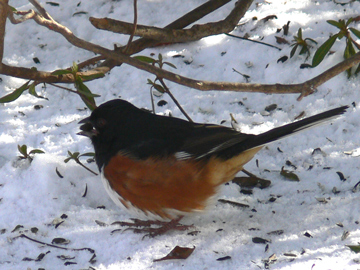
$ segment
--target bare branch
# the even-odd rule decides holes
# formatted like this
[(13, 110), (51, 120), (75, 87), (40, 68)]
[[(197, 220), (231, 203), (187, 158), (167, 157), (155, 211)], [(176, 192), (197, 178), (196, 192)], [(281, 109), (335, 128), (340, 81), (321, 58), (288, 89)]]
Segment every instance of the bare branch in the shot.
[(224, 91), (251, 92), (272, 93), (281, 93), (285, 94), (294, 93), (299, 93), (301, 94), (298, 100), (312, 93), (316, 87), (335, 76), (360, 62), (360, 52), (356, 54), (352, 57), (340, 63), (314, 78), (301, 84), (283, 85), (285, 84), (259, 84), (241, 83), (221, 82), (201, 81), (181, 76), (145, 63), (133, 58), (119, 52), (115, 52), (97, 45), (78, 38), (67, 28), (52, 20), (48, 20), (37, 14), (33, 18), (38, 24), (46, 27), (53, 31), (57, 32), (64, 36), (69, 42), (75, 46), (100, 54), (119, 63), (126, 63), (142, 70), (155, 74), (157, 77), (169, 80), (182, 85), (205, 91), (213, 90)]
[(35, 12), (33, 10), (25, 11), (17, 11), (16, 14), (18, 15), (22, 15), (22, 17), (18, 18), (18, 19), (14, 17), (14, 14), (12, 10), (8, 6), (8, 14), (7, 14), (9, 19), (13, 24), (17, 24), (21, 23), (25, 21), (33, 18), (34, 15), (35, 17)]
[[(201, 25), (195, 25), (188, 29), (178, 29), (180, 30), (145, 26), (143, 25), (137, 25), (134, 35), (156, 40), (167, 43), (183, 42), (195, 41), (207, 36), (216, 35), (231, 32), (236, 26), (239, 21), (244, 15), (254, 0), (244, 0), (242, 1), (238, 1), (231, 13), (223, 20), (218, 22), (213, 22)], [(110, 31), (123, 34), (132, 34), (134, 31), (134, 25), (130, 23), (115, 20), (108, 18), (99, 19), (90, 17), (90, 21), (96, 28)]]
[(3, 68), (1, 64), (2, 62), (4, 50), (4, 43), (5, 31), (6, 21), (8, 10), (8, 0), (0, 0), (0, 72), (1, 72)]
[(130, 34), (130, 35), (126, 48), (125, 47), (124, 52), (125, 54), (128, 50), (130, 45), (137, 30), (137, 0), (133, 0), (134, 12), (134, 21), (132, 26), (132, 30)]
[[(191, 11), (168, 25), (163, 28), (170, 29), (179, 29), (184, 28), (200, 19), (219, 8), (231, 1), (232, 0), (209, 0), (209, 1)], [(131, 55), (141, 51), (149, 47), (156, 46), (160, 42), (152, 39), (148, 39), (142, 38), (132, 42), (132, 43), (127, 52), (127, 54)], [(102, 64), (110, 67), (113, 65), (119, 65), (122, 63), (116, 63), (112, 60), (107, 60)], [(123, 52), (124, 47), (121, 47), (116, 50)]]
[[(360, 52), (357, 53), (351, 57), (337, 64), (319, 75), (311, 79), (306, 82), (307, 86), (310, 86), (315, 89), (316, 88), (329, 80), (334, 77), (354, 66), (360, 63)], [(309, 93), (303, 92), (298, 99), (299, 100), (311, 93)]]
[[(19, 78), (37, 81), (44, 83), (74, 83), (74, 78), (72, 74), (56, 75), (52, 75), (52, 72), (39, 71), (28, 68), (19, 67), (15, 67), (4, 64), (2, 64), (3, 70), (2, 68), (1, 74), (2, 74)], [(107, 67), (100, 67), (84, 72), (79, 72), (78, 74), (83, 77), (89, 76), (101, 73), (104, 74), (109, 71)], [(84, 81), (91, 81), (88, 79), (84, 79)]]
[[(94, 65), (98, 62), (105, 59), (105, 57), (101, 56), (97, 56), (86, 60), (82, 62), (77, 64), (79, 69), (80, 70), (87, 66)], [(105, 73), (110, 70), (110, 69), (108, 70), (101, 73)], [(101, 68), (104, 69), (104, 67)]]
[[(37, 71), (30, 69), (19, 67), (14, 67), (5, 65), (5, 69), (0, 73), (7, 75), (30, 80), (40, 81), (46, 83), (74, 83), (72, 75), (55, 76), (50, 73), (52, 72)], [(185, 27), (222, 6), (231, 1), (232, 0), (211, 0), (196, 8), (170, 24), (166, 27), (180, 28)], [(80, 73), (81, 75), (86, 76), (92, 75), (98, 73), (102, 73), (104, 74), (108, 72), (115, 66), (121, 64), (111, 59), (107, 59), (100, 66), (92, 70)], [(129, 54), (138, 52), (159, 42), (154, 40), (144, 39), (140, 39), (131, 43)], [(16, 14), (24, 16), (16, 20), (12, 11), (8, 13), (9, 18), (12, 23), (16, 24), (32, 18), (36, 13), (32, 10), (27, 11), (17, 11)], [(105, 56), (100, 55), (78, 64), (79, 69), (105, 59)], [(116, 50), (122, 51), (126, 47), (121, 47)]]
[(38, 11), (44, 18), (49, 20), (53, 20), (53, 19), (47, 12), (40, 4), (37, 0), (29, 0), (29, 1)]
[(169, 95), (174, 102), (183, 114), (188, 120), (189, 122), (193, 122), (193, 121), (190, 117), (182, 107), (175, 97), (171, 92), (169, 88), (166, 85), (162, 78), (157, 78), (160, 82), (163, 87), (168, 95)]

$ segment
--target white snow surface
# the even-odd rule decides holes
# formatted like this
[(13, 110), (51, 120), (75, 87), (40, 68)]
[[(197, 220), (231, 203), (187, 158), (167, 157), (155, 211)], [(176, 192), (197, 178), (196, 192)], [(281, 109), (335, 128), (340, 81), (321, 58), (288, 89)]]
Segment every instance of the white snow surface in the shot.
[[(129, 221), (134, 216), (117, 207), (106, 194), (99, 176), (95, 176), (72, 161), (64, 163), (68, 151), (84, 153), (93, 151), (90, 141), (85, 137), (76, 135), (79, 121), (90, 114), (78, 96), (50, 85), (38, 85), (36, 91), (49, 100), (38, 99), (26, 93), (15, 101), (0, 106), (0, 269), (261, 269), (265, 268), (264, 260), (275, 254), (278, 260), (269, 265), (270, 269), (360, 269), (359, 257), (345, 245), (357, 245), (360, 241), (360, 191), (352, 189), (360, 179), (359, 164), (360, 137), (359, 78), (349, 78), (343, 73), (320, 86), (315, 93), (298, 102), (294, 94), (287, 95), (213, 91), (203, 92), (167, 82), (172, 92), (193, 120), (198, 122), (230, 125), (230, 112), (234, 115), (242, 132), (257, 134), (290, 122), (303, 111), (308, 116), (343, 105), (351, 105), (345, 115), (329, 123), (276, 142), (264, 148), (244, 167), (249, 171), (272, 182), (271, 186), (264, 189), (254, 188), (252, 196), (241, 194), (237, 185), (231, 183), (223, 186), (217, 197), (246, 204), (250, 208), (239, 208), (218, 202), (205, 213), (197, 213), (182, 220), (183, 224), (194, 224), (197, 235), (174, 231), (158, 237), (142, 239), (143, 235), (129, 231), (110, 233), (120, 227), (110, 224), (116, 221)], [(344, 40), (337, 41), (332, 49), (333, 53), (314, 69), (299, 69), (306, 57), (297, 55), (283, 63), (276, 61), (283, 56), (289, 56), (292, 47), (287, 44), (276, 44), (275, 35), (291, 41), (299, 28), (303, 28), (303, 36), (316, 39), (318, 46), (337, 30), (325, 21), (344, 19), (360, 15), (360, 1), (342, 5), (326, 0), (255, 1), (241, 21), (249, 23), (235, 29), (232, 34), (242, 36), (248, 32), (251, 38), (280, 47), (282, 51), (224, 35), (213, 36), (194, 42), (145, 49), (139, 55), (162, 54), (164, 59), (176, 65), (177, 69), (165, 68), (187, 77), (216, 81), (245, 82), (244, 78), (233, 70), (249, 75), (251, 83), (301, 83), (319, 74), (343, 59)], [(30, 20), (16, 26), (7, 21), (3, 63), (48, 71), (71, 66), (73, 61), (80, 62), (92, 57), (93, 53), (72, 46), (59, 34), (52, 32)], [(41, 2), (53, 18), (70, 29), (77, 36), (110, 49), (117, 45), (125, 45), (129, 37), (95, 29), (89, 22), (89, 17), (108, 17), (129, 22), (133, 21), (133, 2), (122, 0), (76, 1), (62, 0), (57, 7)], [(114, 69), (103, 78), (85, 84), (101, 97), (95, 99), (98, 104), (120, 97), (140, 107), (151, 109), (148, 78), (155, 80), (153, 75), (124, 64)], [(138, 0), (138, 23), (162, 27), (201, 4), (205, 0)], [(64, 250), (36, 243), (24, 238), (17, 238), (21, 233), (46, 244), (58, 237), (71, 241), (62, 247), (77, 249), (86, 247), (95, 250), (96, 262), (89, 262), (93, 254), (86, 250)], [(185, 260), (152, 261), (166, 256), (176, 245), (184, 247), (196, 247), (191, 256)], [(168, 102), (164, 107), (156, 106), (156, 113), (185, 118), (168, 95), (155, 98), (155, 104), (162, 99)], [(4, 96), (23, 84), (24, 80), (1, 75), (0, 95)], [(36, 154), (31, 163), (18, 160), (17, 145), (27, 144), (29, 149), (42, 149), (46, 154)], [(228, 15), (236, 1), (232, 1), (197, 23), (217, 21)], [(300, 182), (288, 181), (279, 174), (282, 166), (298, 175)], [(20, 10), (27, 10), (33, 7), (25, 0), (10, 0), (9, 4)], [(275, 14), (277, 18), (255, 28), (256, 20)], [(289, 21), (290, 29), (288, 37), (275, 31)], [(269, 104), (277, 104), (278, 108), (266, 116), (262, 113)], [(269, 245), (253, 243), (254, 236), (270, 240)], [(23, 258), (36, 259), (40, 253), (48, 253), (41, 261), (28, 261)], [(98, 171), (95, 163), (88, 163), (82, 158), (83, 162), (93, 170)], [(65, 213), (66, 217), (58, 227), (54, 225)], [(282, 235), (267, 234), (277, 230), (284, 230)], [(337, 172), (342, 172), (346, 180), (342, 182)], [(226, 255), (232, 258), (222, 261), (216, 260)], [(296, 169), (286, 165), (287, 160), (295, 165)], [(34, 64), (33, 57), (40, 59), (40, 64)], [(101, 226), (94, 221), (101, 221), (109, 226)], [(342, 240), (343, 232), (349, 232), (348, 237)], [(41, 110), (35, 110), (34, 105), (42, 105)], [(34, 234), (30, 229), (35, 227), (39, 230)], [(359, 29), (359, 22), (350, 25)], [(312, 154), (317, 147), (323, 151)], [(61, 255), (68, 256), (66, 260), (60, 260)], [(72, 16), (77, 12), (87, 13)], [(64, 177), (59, 177), (56, 170)]]

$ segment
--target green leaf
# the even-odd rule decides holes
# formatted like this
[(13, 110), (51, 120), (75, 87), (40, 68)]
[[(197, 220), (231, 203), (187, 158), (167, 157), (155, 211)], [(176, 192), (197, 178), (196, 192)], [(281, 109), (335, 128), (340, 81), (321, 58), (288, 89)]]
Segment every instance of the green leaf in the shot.
[(283, 166), (280, 173), (280, 174), (289, 180), (294, 181), (298, 181), (296, 182), (300, 181), (299, 177), (294, 173), (290, 171), (286, 170), (285, 171)]
[(173, 64), (169, 62), (165, 62), (163, 63), (175, 69), (177, 69), (177, 67)]
[(302, 29), (300, 28), (299, 27), (298, 31), (297, 35), (298, 33), (298, 38), (301, 39), (302, 39)]
[(20, 96), (23, 92), (29, 88), (28, 84), (31, 82), (29, 81), (22, 85), (22, 86), (11, 93), (1, 98), (0, 99), (0, 103), (6, 103), (11, 102), (15, 100), (20, 97)]
[(160, 53), (159, 52), (158, 59), (161, 63), (163, 59), (163, 57), (161, 53)]
[(35, 90), (35, 84), (34, 83), (30, 85), (29, 88), (29, 92), (30, 94), (35, 96), (38, 97), (38, 96)]
[(296, 44), (293, 48), (290, 53), (290, 58), (292, 58), (296, 51), (298, 46), (298, 44)]
[(351, 251), (352, 251), (356, 253), (360, 253), (360, 245), (345, 245), (351, 249)]
[(34, 149), (30, 151), (29, 154), (44, 154), (45, 152), (39, 149)]
[(90, 98), (96, 97), (100, 97), (101, 96), (97, 94), (93, 94), (87, 86), (81, 81), (79, 81), (78, 84), (78, 89), (77, 87), (78, 92), (79, 92), (83, 95)]
[(88, 75), (80, 75), (81, 79), (85, 81), (87, 81), (96, 79), (104, 77), (106, 75), (103, 73), (94, 73), (96, 74)]
[(69, 70), (65, 70), (61, 69), (63, 70), (57, 70), (51, 73), (53, 75), (61, 75), (68, 74), (72, 74), (73, 72)]
[(68, 150), (68, 155), (73, 158), (78, 158), (78, 157), (80, 153), (79, 152), (75, 152), (73, 153), (69, 151)]
[[(350, 39), (347, 42), (347, 44), (344, 51), (344, 58), (347, 59), (351, 57), (351, 56), (355, 54), (355, 50)], [(351, 72), (352, 69), (350, 68), (346, 70), (348, 71), (347, 72), (348, 78), (350, 78), (352, 73)]]
[(79, 152), (75, 152), (73, 153), (69, 151), (68, 152), (69, 157), (64, 160), (65, 164), (66, 163), (72, 159), (76, 160), (78, 158), (79, 154)]
[(349, 18), (345, 25), (347, 27), (353, 20), (352, 16), (351, 18)]
[(94, 157), (95, 155), (95, 153), (93, 152), (90, 152), (86, 153), (79, 155), (79, 157), (86, 156), (90, 157)]
[(309, 51), (307, 47), (308, 46), (303, 46), (299, 54), (301, 55), (307, 53), (309, 53)]
[(78, 66), (75, 61), (74, 63), (73, 61), (72, 71), (73, 73), (77, 73), (79, 71)]
[(335, 43), (336, 39), (338, 36), (338, 34), (336, 34), (332, 36), (319, 47), (315, 53), (315, 54), (312, 61), (312, 67), (315, 67), (320, 64), (333, 45)]
[(150, 57), (144, 56), (136, 56), (132, 57), (140, 61), (151, 64), (155, 62), (156, 60)]
[(328, 23), (340, 29), (344, 27), (344, 22), (341, 20), (337, 21), (331, 20), (327, 20), (327, 24)]
[(25, 144), (21, 146), (19, 145), (18, 144), (18, 149), (21, 154), (25, 157), (27, 157), (28, 156), (27, 151), (27, 147)]
[(356, 53), (352, 43), (350, 39), (348, 41), (347, 47), (349, 47), (349, 49), (350, 57), (354, 55), (356, 54), (354, 53)]
[(13, 12), (16, 12), (18, 10), (12, 6), (8, 5)]
[(309, 40), (310, 41), (316, 44), (318, 43), (313, 39), (309, 38), (305, 38), (305, 41)]
[(358, 74), (360, 71), (360, 64), (359, 64), (354, 73), (354, 74)]
[(80, 95), (81, 98), (87, 107), (92, 111), (96, 108), (95, 105), (96, 104), (94, 98), (95, 97), (99, 97), (99, 95), (93, 94), (90, 90), (82, 81), (80, 77), (78, 77), (75, 82), (75, 86)]
[(351, 28), (348, 29), (356, 36), (356, 37), (360, 39), (360, 31), (356, 29), (351, 27)]
[(341, 31), (336, 35), (338, 35), (338, 39), (341, 40), (345, 35), (343, 31)]
[(166, 92), (164, 88), (159, 84), (154, 83), (153, 86), (155, 89), (161, 93), (165, 93)]
[(30, 85), (29, 88), (29, 94), (30, 94), (38, 98), (44, 99), (48, 100), (48, 99), (42, 96), (38, 95), (35, 89), (35, 83), (34, 83)]

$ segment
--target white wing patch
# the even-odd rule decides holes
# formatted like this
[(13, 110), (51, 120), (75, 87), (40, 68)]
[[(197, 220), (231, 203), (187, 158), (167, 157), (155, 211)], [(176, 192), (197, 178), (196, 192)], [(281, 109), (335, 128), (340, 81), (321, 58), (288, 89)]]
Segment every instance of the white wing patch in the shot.
[(174, 155), (176, 159), (181, 160), (185, 160), (191, 158), (192, 156), (191, 154), (184, 151), (179, 151), (181, 152), (176, 152)]

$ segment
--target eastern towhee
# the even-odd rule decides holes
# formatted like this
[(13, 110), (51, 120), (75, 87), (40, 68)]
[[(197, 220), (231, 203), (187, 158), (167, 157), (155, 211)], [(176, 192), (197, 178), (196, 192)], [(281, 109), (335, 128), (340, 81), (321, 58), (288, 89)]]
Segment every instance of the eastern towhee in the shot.
[[(176, 223), (185, 215), (189, 213), (204, 210), (217, 192), (220, 185), (232, 180), (235, 176), (254, 156), (264, 145), (337, 117), (345, 112), (348, 106), (344, 106), (321, 113), (302, 120), (278, 127), (258, 135), (240, 133), (230, 128), (218, 125), (193, 123), (177, 118), (156, 115), (138, 108), (126, 101), (119, 99), (106, 102), (92, 112), (91, 116), (80, 121), (81, 129), (80, 135), (84, 135), (90, 138), (95, 150), (95, 159), (102, 176), (104, 186), (111, 198), (117, 205), (143, 213), (151, 219), (169, 219)], [(147, 231), (154, 235), (160, 233), (148, 229)], [(134, 220), (138, 225), (142, 225), (141, 220)], [(161, 232), (168, 230), (163, 228)]]

